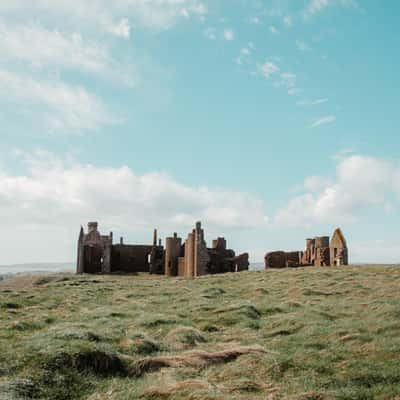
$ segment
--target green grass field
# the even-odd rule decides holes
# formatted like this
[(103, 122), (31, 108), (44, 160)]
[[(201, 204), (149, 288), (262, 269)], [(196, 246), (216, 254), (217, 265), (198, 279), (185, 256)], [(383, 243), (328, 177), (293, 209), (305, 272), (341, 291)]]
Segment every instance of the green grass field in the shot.
[(0, 284), (0, 399), (94, 399), (286, 399), (312, 400), (335, 399), (400, 399), (400, 269), (393, 266), (354, 266), (338, 268), (313, 268), (251, 272), (213, 276), (189, 280), (144, 275), (134, 276), (95, 276), (53, 275), (31, 278), (19, 278)]

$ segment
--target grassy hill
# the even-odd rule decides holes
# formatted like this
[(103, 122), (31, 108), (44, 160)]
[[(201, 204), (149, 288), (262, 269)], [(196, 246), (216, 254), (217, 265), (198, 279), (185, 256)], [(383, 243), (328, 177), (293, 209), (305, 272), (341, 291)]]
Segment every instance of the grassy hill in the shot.
[(0, 399), (152, 399), (290, 399), (313, 400), (336, 399), (400, 399), (400, 268), (376, 266), (340, 268), (312, 268), (276, 271), (255, 271), (189, 280), (146, 276), (81, 276), (57, 274), (39, 277), (22, 277), (0, 283)]

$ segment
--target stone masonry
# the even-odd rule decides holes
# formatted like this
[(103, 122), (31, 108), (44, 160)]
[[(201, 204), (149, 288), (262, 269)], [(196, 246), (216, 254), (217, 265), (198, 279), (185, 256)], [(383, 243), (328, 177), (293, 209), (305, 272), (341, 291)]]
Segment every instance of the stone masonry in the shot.
[(272, 268), (298, 267), (307, 266), (333, 266), (348, 265), (348, 250), (346, 241), (340, 228), (337, 228), (334, 232), (331, 241), (328, 236), (317, 237), (306, 239), (306, 246), (304, 251), (300, 251), (288, 252), (278, 251), (267, 253), (265, 257), (265, 268)]
[(127, 273), (148, 272), (154, 274), (164, 274), (168, 276), (194, 277), (203, 275), (230, 272), (238, 272), (249, 269), (248, 252), (236, 256), (234, 251), (226, 248), (226, 241), (223, 237), (213, 241), (212, 249), (207, 247), (201, 223), (197, 222), (194, 229), (189, 233), (185, 242), (175, 233), (165, 241), (165, 249), (160, 240), (157, 244), (157, 230), (154, 230), (152, 244), (135, 245), (125, 244), (122, 237), (118, 244), (113, 244), (113, 233), (106, 235), (100, 235), (97, 222), (89, 222), (87, 234), (81, 227), (78, 243), (77, 273), (109, 273), (122, 272)]

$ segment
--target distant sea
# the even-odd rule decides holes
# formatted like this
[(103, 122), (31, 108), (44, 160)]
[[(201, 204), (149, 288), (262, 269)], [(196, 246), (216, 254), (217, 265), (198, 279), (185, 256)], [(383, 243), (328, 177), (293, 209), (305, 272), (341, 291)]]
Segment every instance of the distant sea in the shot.
[(75, 269), (74, 263), (34, 263), (26, 264), (4, 265), (0, 265), (0, 281), (2, 280), (11, 278), (16, 275), (33, 274), (39, 273), (60, 272), (73, 272)]
[(252, 270), (263, 270), (264, 268), (264, 263), (260, 262), (258, 263), (250, 263), (249, 269)]
[[(9, 279), (16, 275), (33, 274), (39, 273), (64, 272), (75, 272), (75, 266), (72, 262), (70, 263), (38, 263), (26, 264), (6, 265), (0, 266), (0, 281), (5, 279)], [(264, 267), (263, 263), (251, 263), (249, 270), (260, 270)]]

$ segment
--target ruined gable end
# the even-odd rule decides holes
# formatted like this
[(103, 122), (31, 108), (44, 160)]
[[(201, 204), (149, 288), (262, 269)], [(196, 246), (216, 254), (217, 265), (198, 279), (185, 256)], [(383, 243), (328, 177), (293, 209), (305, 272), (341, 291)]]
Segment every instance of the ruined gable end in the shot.
[(348, 252), (347, 243), (343, 233), (339, 227), (334, 232), (330, 244), (330, 258), (331, 258), (330, 262), (332, 266), (348, 265)]

